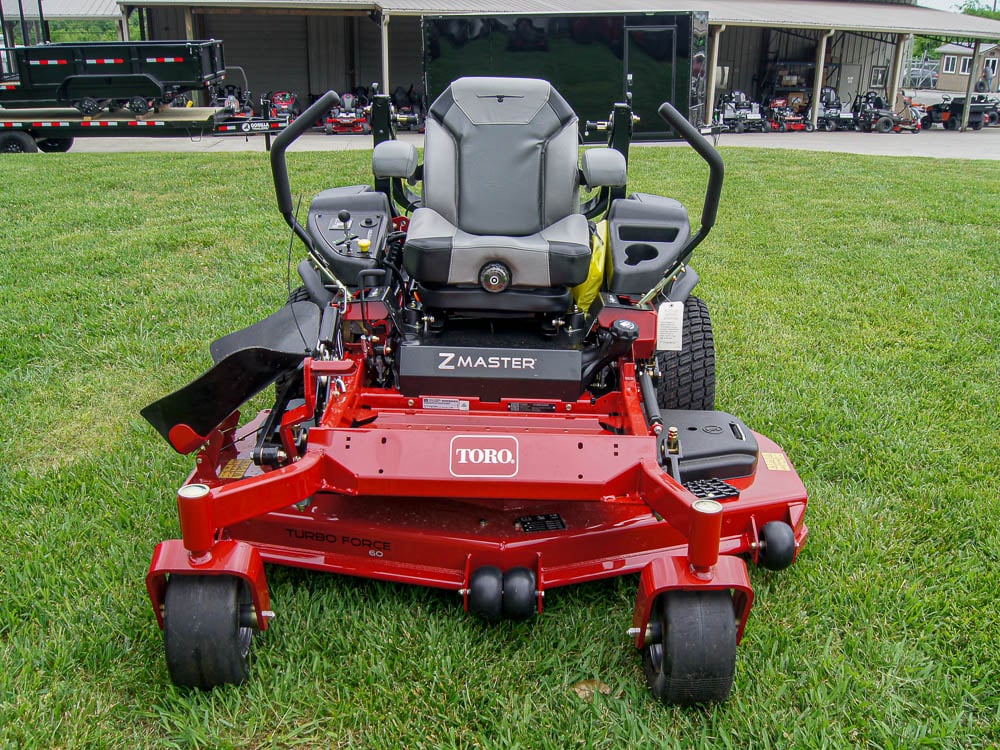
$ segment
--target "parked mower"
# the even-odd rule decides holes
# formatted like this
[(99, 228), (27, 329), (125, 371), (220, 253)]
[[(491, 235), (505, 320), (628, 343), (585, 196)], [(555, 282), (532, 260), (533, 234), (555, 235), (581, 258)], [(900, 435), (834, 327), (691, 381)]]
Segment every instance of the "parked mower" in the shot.
[(781, 132), (792, 131), (801, 131), (812, 132), (813, 124), (790, 106), (786, 98), (773, 98), (766, 109), (765, 114), (767, 126), (766, 130)]
[(268, 94), (265, 98), (271, 101), (276, 116), (283, 119), (294, 120), (301, 114), (302, 110), (296, 93), (288, 91), (276, 91)]
[[(674, 199), (627, 191), (627, 153), (634, 117), (629, 102), (616, 104), (606, 126), (610, 145), (578, 152), (578, 117), (548, 82), (532, 79), (462, 78), (449, 85), (428, 110), (423, 166), (413, 145), (396, 140), (388, 96), (373, 100), (374, 186), (333, 187), (313, 198), (304, 226), (295, 216), (285, 157), (286, 148), (339, 100), (329, 91), (275, 139), (270, 155), (279, 211), (308, 253), (298, 268), (303, 284), (282, 308), (261, 321), (211, 343), (214, 366), (190, 384), (143, 409), (144, 416), (180, 454), (197, 453), (194, 470), (177, 492), (181, 537), (157, 545), (147, 576), (148, 592), (164, 638), (169, 677), (178, 685), (206, 689), (248, 679), (251, 639), (275, 617), (263, 564), (268, 563), (432, 587), (456, 593), (466, 609), (489, 621), (531, 618), (560, 586), (635, 573), (640, 584), (628, 636), (640, 652), (652, 694), (670, 705), (724, 700), (732, 690), (736, 653), (754, 599), (747, 563), (775, 570), (792, 565), (806, 537), (806, 492), (783, 449), (732, 415), (714, 410), (715, 372), (713, 335), (707, 306), (692, 294), (699, 275), (686, 263), (715, 224), (724, 168), (718, 152), (667, 102), (658, 113), (706, 161), (710, 172), (699, 231), (692, 233), (686, 208)], [(239, 406), (275, 382), (275, 404), (241, 426)], [(419, 198), (407, 185), (422, 181)]]
[(723, 125), (729, 130), (739, 133), (749, 130), (764, 131), (768, 124), (761, 112), (760, 104), (749, 100), (745, 92), (738, 90), (720, 96), (718, 107), (715, 114), (716, 121)]
[(867, 132), (875, 131), (880, 133), (899, 132), (907, 132), (918, 133), (921, 128), (920, 116), (908, 101), (903, 114), (896, 113), (888, 107), (884, 98), (875, 91), (869, 91), (862, 95), (859, 91), (855, 98), (853, 110), (860, 130)]
[(821, 90), (817, 111), (816, 127), (827, 132), (844, 129), (854, 129), (854, 118), (852, 113), (845, 109), (835, 89), (829, 86), (825, 86)]
[(371, 130), (366, 109), (368, 102), (355, 93), (345, 93), (341, 98), (340, 104), (330, 110), (325, 119), (324, 130), (326, 134), (369, 134)]

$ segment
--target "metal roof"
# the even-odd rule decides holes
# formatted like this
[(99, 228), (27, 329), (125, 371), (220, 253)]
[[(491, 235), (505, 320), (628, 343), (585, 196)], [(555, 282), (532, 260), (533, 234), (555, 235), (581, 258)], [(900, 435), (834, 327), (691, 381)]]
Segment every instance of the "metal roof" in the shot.
[[(699, 10), (708, 12), (711, 25), (850, 31), (873, 33), (910, 34), (957, 39), (1000, 40), (1000, 21), (899, 3), (861, 2), (850, 0), (117, 0), (123, 6), (188, 6), (209, 9), (215, 7), (258, 9), (297, 9), (354, 11), (379, 10), (389, 15), (411, 15), (638, 14)], [(61, 0), (65, 2), (85, 2), (89, 0)]]
[[(79, 20), (102, 19), (118, 19), (122, 16), (117, 0), (42, 0), (42, 14), (46, 20)], [(18, 20), (20, 16), (17, 0), (0, 0), (4, 18), (9, 22)], [(38, 7), (38, 0), (22, 0), (23, 11), (26, 19), (35, 19), (39, 18)]]

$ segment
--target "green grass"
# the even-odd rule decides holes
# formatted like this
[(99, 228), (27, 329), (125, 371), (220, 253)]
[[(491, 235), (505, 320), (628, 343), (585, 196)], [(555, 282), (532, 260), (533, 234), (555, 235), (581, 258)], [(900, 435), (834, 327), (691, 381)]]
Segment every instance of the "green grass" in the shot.
[[(278, 619), (256, 646), (251, 683), (201, 694), (171, 687), (143, 581), (154, 544), (178, 535), (173, 491), (189, 469), (138, 416), (140, 407), (198, 374), (209, 364), (208, 340), (259, 319), (284, 301), (288, 235), (276, 213), (264, 154), (164, 155), (47, 155), (0, 158), (0, 747), (486, 747), (981, 748), (1000, 743), (1000, 603), (997, 398), (1000, 384), (1000, 164), (882, 158), (724, 148), (728, 174), (718, 226), (693, 259), (716, 325), (720, 405), (786, 447), (811, 494), (809, 540), (797, 564), (783, 573), (751, 572), (757, 594), (729, 703), (696, 710), (664, 709), (645, 692), (639, 656), (626, 638), (637, 581), (635, 577), (553, 591), (537, 621), (487, 627), (464, 615), (454, 594), (277, 568), (268, 569)], [(699, 211), (704, 171), (694, 155), (679, 148), (635, 148), (632, 188), (677, 196)], [(290, 154), (294, 188), (308, 197), (323, 187), (368, 181), (366, 153)], [(571, 687), (580, 680), (606, 682), (611, 693), (582, 701)]]

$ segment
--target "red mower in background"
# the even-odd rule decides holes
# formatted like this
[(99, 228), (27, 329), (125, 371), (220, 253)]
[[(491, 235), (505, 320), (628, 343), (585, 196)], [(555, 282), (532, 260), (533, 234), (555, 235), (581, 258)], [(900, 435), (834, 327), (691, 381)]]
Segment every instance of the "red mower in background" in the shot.
[(341, 98), (339, 105), (332, 108), (327, 114), (324, 125), (324, 133), (329, 134), (369, 134), (371, 130), (367, 111), (368, 101), (356, 93), (345, 93)]
[[(285, 160), (286, 148), (339, 100), (329, 91), (276, 139), (270, 154), (279, 211), (308, 252), (298, 269), (303, 283), (284, 307), (261, 321), (210, 344), (215, 365), (197, 380), (143, 409), (143, 415), (178, 452), (196, 454), (195, 469), (177, 492), (181, 537), (157, 545), (146, 584), (164, 639), (169, 676), (178, 685), (205, 689), (249, 678), (251, 638), (275, 617), (264, 570), (268, 563), (452, 590), (464, 608), (489, 621), (531, 618), (560, 586), (638, 573), (638, 591), (627, 635), (640, 652), (652, 695), (671, 705), (725, 700), (733, 684), (736, 654), (754, 598), (748, 564), (778, 570), (792, 564), (806, 538), (806, 492), (783, 449), (730, 414), (715, 410), (714, 340), (707, 306), (691, 293), (699, 278), (687, 261), (715, 223), (723, 179), (722, 158), (669, 103), (658, 112), (705, 160), (710, 171), (700, 230), (692, 233), (686, 208), (674, 199), (627, 191), (627, 161), (633, 118), (630, 103), (615, 104), (608, 122), (609, 147), (578, 151), (578, 118), (549, 83), (535, 79), (465, 78), (453, 82), (428, 110), (423, 166), (413, 145), (395, 140), (393, 107), (385, 94), (372, 100), (374, 186), (334, 187), (314, 197), (304, 226), (296, 220)], [(275, 404), (242, 424), (238, 407), (273, 383)], [(581, 205), (578, 182), (593, 192)], [(406, 184), (423, 180), (419, 198)]]
[(275, 116), (283, 119), (287, 118), (290, 121), (294, 120), (303, 112), (296, 93), (288, 91), (276, 91), (270, 93), (265, 97), (271, 102)]
[(775, 132), (798, 131), (812, 132), (814, 128), (809, 120), (798, 112), (794, 107), (790, 106), (786, 98), (773, 98), (765, 110), (766, 122), (765, 133), (768, 129)]

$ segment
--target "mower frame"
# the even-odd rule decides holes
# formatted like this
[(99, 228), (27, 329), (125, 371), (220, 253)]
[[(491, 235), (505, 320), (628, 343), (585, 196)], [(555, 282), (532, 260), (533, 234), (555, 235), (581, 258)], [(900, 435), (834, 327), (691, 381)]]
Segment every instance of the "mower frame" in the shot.
[[(179, 453), (195, 453), (195, 468), (176, 494), (181, 537), (158, 544), (145, 580), (158, 625), (167, 628), (168, 665), (195, 630), (169, 613), (171, 581), (224, 576), (244, 587), (249, 603), (239, 609), (239, 627), (265, 631), (274, 616), (264, 566), (274, 564), (450, 590), (461, 595), (463, 606), (488, 620), (529, 617), (542, 611), (546, 592), (562, 586), (639, 573), (639, 587), (628, 634), (645, 659), (652, 693), (666, 702), (683, 704), (726, 699), (731, 686), (734, 657), (713, 657), (713, 637), (684, 646), (710, 660), (706, 673), (675, 674), (662, 652), (671, 637), (666, 598), (678, 592), (718, 593), (733, 605), (719, 623), (719, 643), (741, 640), (754, 598), (746, 563), (779, 569), (792, 564), (806, 538), (806, 491), (782, 448), (722, 411), (659, 409), (652, 383), (656, 371), (658, 310), (654, 304), (602, 291), (584, 321), (592, 336), (619, 335), (606, 358), (617, 374), (614, 388), (584, 389), (577, 398), (407, 394), (372, 380), (372, 360), (391, 356), (393, 334), (410, 318), (396, 303), (401, 279), (388, 283), (384, 269), (362, 270), (357, 290), (328, 282), (319, 343), (301, 362), (301, 398), (281, 385), (275, 405), (241, 426), (237, 409), (206, 431), (194, 420), (156, 418), (155, 404), (143, 412)], [(707, 161), (710, 173), (700, 231), (692, 235), (650, 294), (654, 303), (688, 295), (697, 277), (685, 262), (714, 224), (722, 187), (722, 159), (696, 129), (667, 103), (659, 113)], [(271, 153), (279, 210), (307, 247), (315, 265), (323, 264), (323, 252), (293, 216), (284, 154), (289, 144), (338, 101), (330, 91), (276, 138)], [(225, 359), (200, 380), (162, 401), (191, 401), (195, 417), (207, 409)], [(611, 147), (626, 153), (633, 119), (629, 103), (619, 103), (605, 124)], [(393, 138), (392, 110), (384, 94), (372, 103), (375, 143)], [(243, 679), (244, 669), (193, 678), (171, 664), (174, 681), (205, 688)], [(396, 208), (418, 200), (394, 178), (375, 181)], [(730, 442), (757, 446), (747, 469), (731, 469), (726, 452)], [(587, 205), (598, 213), (612, 200), (627, 200), (621, 187), (604, 189)], [(697, 440), (721, 440), (719, 455), (694, 455)], [(529, 366), (517, 349), (498, 350), (514, 366)], [(348, 345), (331, 346), (332, 331), (353, 331)], [(408, 219), (397, 211), (391, 219), (396, 232), (405, 231)]]

